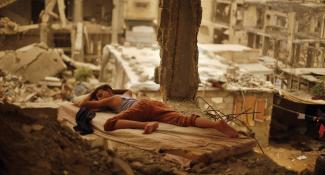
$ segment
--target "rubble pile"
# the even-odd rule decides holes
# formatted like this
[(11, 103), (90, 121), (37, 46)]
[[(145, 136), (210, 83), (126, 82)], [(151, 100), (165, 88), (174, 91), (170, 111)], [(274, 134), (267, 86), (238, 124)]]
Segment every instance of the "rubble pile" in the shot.
[(18, 24), (14, 22), (7, 17), (2, 17), (4, 18), (0, 18), (0, 34), (16, 33), (18, 30)]
[(68, 94), (64, 92), (66, 91), (61, 91), (61, 87), (50, 87), (42, 83), (42, 82), (34, 84), (28, 83), (24, 81), (22, 77), (14, 75), (9, 74), (2, 71), (0, 71), (0, 100), (1, 102), (10, 103), (14, 103), (37, 102), (50, 102), (48, 101), (57, 102), (62, 101), (64, 97), (65, 98), (64, 94)]
[(258, 78), (252, 74), (248, 73), (242, 73), (244, 74), (239, 74), (235, 76), (228, 75), (228, 74), (226, 75), (227, 81), (224, 88), (228, 88), (226, 89), (232, 88), (236, 88), (234, 87), (241, 88), (267, 88), (272, 89), (273, 87), (272, 83), (271, 82), (262, 80)]

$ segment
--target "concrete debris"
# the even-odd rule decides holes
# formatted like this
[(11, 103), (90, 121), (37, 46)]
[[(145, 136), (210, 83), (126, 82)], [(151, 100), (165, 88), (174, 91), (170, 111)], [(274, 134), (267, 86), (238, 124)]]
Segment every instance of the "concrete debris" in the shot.
[(0, 71), (0, 100), (1, 102), (10, 103), (16, 103), (37, 102), (62, 101), (62, 100), (64, 96), (62, 95), (61, 88), (57, 87), (53, 87), (51, 88), (47, 86), (40, 83), (36, 84), (30, 84), (23, 80), (23, 78), (19, 76), (8, 74), (2, 71)]
[(0, 34), (16, 33), (18, 30), (18, 24), (14, 22), (7, 17), (2, 17), (4, 18), (0, 18)]
[(76, 68), (86, 68), (91, 70), (95, 73), (99, 73), (100, 69), (100, 67), (89, 63), (79, 62), (74, 60), (67, 56), (63, 54), (63, 51), (58, 49), (57, 51), (60, 53), (61, 53), (62, 59), (67, 63), (72, 66)]
[[(200, 78), (200, 86), (203, 87), (226, 88), (231, 87), (231, 89), (243, 87), (250, 88), (262, 88), (266, 90), (271, 86), (270, 82), (267, 82), (267, 76), (273, 73), (272, 69), (265, 67), (262, 61), (257, 63), (251, 63), (239, 64), (234, 61), (230, 60), (225, 57), (219, 56), (218, 53), (227, 53), (238, 52), (238, 55), (244, 55), (248, 57), (252, 56), (252, 52), (248, 52), (251, 48), (239, 45), (226, 45), (226, 46), (218, 44), (199, 44), (199, 51), (198, 70)], [(113, 87), (126, 87), (136, 92), (138, 91), (145, 90), (158, 91), (160, 87), (155, 78), (160, 77), (159, 72), (154, 70), (160, 64), (159, 49), (152, 47), (148, 47), (138, 48), (133, 46), (107, 45), (104, 49), (107, 53), (108, 58), (110, 54), (113, 61), (109, 62), (105, 69), (107, 68), (107, 72), (110, 76), (105, 80), (111, 83)], [(121, 81), (123, 77), (127, 77), (128, 81)], [(258, 59), (254, 57), (254, 61), (258, 61)], [(238, 74), (242, 74), (239, 77)]]
[(298, 155), (297, 160), (304, 160), (308, 158), (304, 155), (300, 155), (302, 156), (299, 156)]
[(30, 82), (35, 83), (43, 79), (48, 76), (53, 76), (66, 69), (66, 66), (62, 59), (62, 53), (60, 53), (55, 50), (47, 48), (44, 44), (33, 44), (22, 48), (15, 51), (11, 51), (7, 52), (4, 56), (0, 57), (0, 69), (7, 72), (17, 75), (22, 76), (24, 80), (26, 80)]
[(132, 169), (126, 162), (121, 159), (117, 158), (114, 158), (113, 161), (115, 165), (116, 166), (120, 168), (126, 175), (134, 175), (134, 173)]
[(32, 130), (35, 131), (40, 131), (45, 127), (43, 125), (37, 124), (33, 124), (32, 126)]
[(27, 133), (30, 133), (34, 131), (41, 131), (44, 127), (44, 126), (39, 124), (35, 124), (31, 125), (23, 124), (22, 126), (22, 130)]
[(235, 76), (227, 74), (226, 76), (227, 80), (227, 82), (224, 86), (224, 88), (229, 89), (231, 89), (235, 87), (254, 88), (266, 88), (273, 89), (273, 86), (271, 82), (262, 80), (258, 78), (252, 74), (248, 73), (243, 73), (245, 74), (240, 74)]
[(56, 77), (45, 77), (44, 80), (40, 81), (39, 83), (43, 85), (45, 85), (51, 87), (61, 87), (62, 85), (61, 79), (60, 79)]

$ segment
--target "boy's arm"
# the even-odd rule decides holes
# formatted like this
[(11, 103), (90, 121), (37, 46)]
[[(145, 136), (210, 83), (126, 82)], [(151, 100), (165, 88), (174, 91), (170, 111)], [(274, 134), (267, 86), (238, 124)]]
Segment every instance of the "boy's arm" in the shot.
[(131, 90), (128, 90), (122, 94), (128, 96), (131, 97), (132, 97), (132, 91)]
[(88, 101), (82, 104), (84, 105), (81, 106), (86, 107), (92, 109), (99, 109), (103, 107), (107, 107), (111, 106), (111, 104), (114, 100), (114, 98), (112, 97), (108, 97), (110, 98), (106, 98), (98, 101)]

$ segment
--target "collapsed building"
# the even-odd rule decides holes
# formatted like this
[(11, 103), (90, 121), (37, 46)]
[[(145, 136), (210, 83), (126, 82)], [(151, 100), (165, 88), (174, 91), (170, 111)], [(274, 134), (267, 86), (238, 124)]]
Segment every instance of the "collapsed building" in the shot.
[[(279, 1), (267, 0), (263, 1), (249, 0), (240, 1), (217, 0), (213, 1), (202, 1), (202, 5), (207, 9), (203, 14), (202, 23), (200, 28), (199, 39), (202, 42), (227, 43), (239, 43), (260, 50), (261, 60), (270, 68), (275, 72), (267, 79), (272, 82), (280, 93), (276, 93), (277, 103), (273, 104), (276, 108), (274, 108), (274, 116), (291, 116), (295, 118), (301, 113), (305, 113), (305, 108), (309, 105), (321, 105), (323, 101), (314, 99), (315, 96), (320, 96), (313, 91), (320, 91), (324, 75), (324, 24), (325, 6), (323, 1)], [(278, 98), (286, 98), (287, 102), (281, 106)], [(295, 108), (292, 106), (300, 106)]]
[(31, 43), (44, 42), (50, 47), (60, 48), (77, 60), (83, 60), (83, 55), (87, 55), (89, 59), (100, 56), (102, 52), (101, 49), (103, 45), (111, 42), (111, 40), (117, 40), (118, 36), (123, 33), (123, 4), (118, 1), (103, 1), (99, 0), (93, 1), (86, 1), (78, 0), (74, 1), (52, 0), (47, 1), (29, 0), (25, 1), (19, 0), (8, 3), (4, 0), (0, 10), (1, 17), (5, 17), (17, 25), (17, 29), (13, 28), (12, 31), (6, 31), (2, 33), (2, 49), (15, 49)]
[(200, 35), (202, 35), (202, 41), (218, 43), (226, 42), (227, 43), (239, 43), (254, 48), (261, 49), (262, 56), (270, 56), (292, 67), (323, 67), (323, 56), (324, 48), (323, 43), (324, 39), (324, 17), (325, 5), (319, 2), (289, 1), (256, 1), (252, 0), (240, 1), (201, 1), (208, 4), (204, 5), (210, 8), (204, 13), (201, 27)]

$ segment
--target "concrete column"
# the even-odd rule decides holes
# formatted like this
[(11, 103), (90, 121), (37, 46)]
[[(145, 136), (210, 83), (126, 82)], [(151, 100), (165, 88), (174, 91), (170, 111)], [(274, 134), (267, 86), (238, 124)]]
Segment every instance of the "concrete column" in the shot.
[(201, 0), (163, 0), (160, 6), (162, 8), (160, 24), (158, 31), (158, 41), (161, 47), (160, 82), (162, 95), (164, 100), (192, 100), (195, 98), (198, 87), (199, 80), (198, 71), (198, 58), (197, 37), (202, 15)]
[(119, 12), (120, 0), (113, 0), (113, 6), (112, 23), (112, 38), (111, 43), (118, 43), (118, 37), (119, 21), (119, 15), (120, 17)]
[(325, 30), (324, 32), (325, 22), (325, 14), (323, 14), (322, 17), (321, 25), (320, 38), (324, 38), (325, 36), (324, 34)]
[(73, 7), (73, 21), (76, 22), (82, 22), (83, 20), (83, 0), (74, 0)]
[(313, 67), (315, 56), (315, 45), (314, 43), (310, 43), (307, 49), (307, 52), (306, 65), (307, 68)]
[(83, 0), (74, 0), (73, 5), (73, 18), (74, 26), (71, 32), (71, 36), (72, 54), (72, 58), (75, 60), (80, 61), (84, 61), (84, 50), (83, 45), (84, 47), (83, 29), (84, 25), (83, 24)]
[(293, 44), (295, 32), (296, 30), (296, 14), (295, 12), (292, 12), (288, 13), (288, 42), (287, 40), (288, 48), (289, 55), (288, 56), (288, 60), (291, 64), (291, 66), (294, 66), (295, 63), (294, 50)]
[(235, 31), (234, 27), (236, 26), (237, 20), (237, 15), (236, 17), (237, 9), (237, 3), (238, 2), (234, 1), (232, 3), (231, 1), (230, 7), (231, 5), (230, 10), (230, 14), (229, 31), (229, 39), (230, 43), (235, 43), (237, 42), (236, 38), (237, 39), (235, 35)]
[(278, 60), (279, 59), (280, 47), (280, 41), (275, 39), (274, 40), (274, 50), (273, 48), (274, 54), (273, 55), (275, 56), (272, 56)]
[(41, 17), (40, 30), (40, 42), (42, 42), (46, 44), (51, 47), (52, 44), (51, 39), (51, 31), (50, 24), (51, 20), (50, 19), (50, 15), (48, 13), (52, 12), (52, 11), (56, 4), (56, 1), (54, 0), (45, 0), (45, 6), (44, 13)]
[(265, 36), (263, 36), (262, 52), (263, 57), (264, 56), (268, 54), (267, 53), (270, 47), (270, 38)]
[(41, 24), (40, 22), (40, 42), (44, 43), (48, 45), (50, 45), (49, 38), (49, 27), (48, 23), (46, 23), (42, 22)]
[[(264, 35), (262, 37), (262, 44), (261, 55), (264, 55), (262, 56), (266, 55), (266, 53), (268, 49), (269, 46), (267, 44), (267, 37)], [(264, 16), (263, 31), (263, 33), (266, 34), (266, 29), (269, 24), (270, 21), (267, 19), (268, 11), (265, 11)]]

